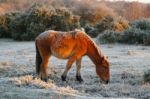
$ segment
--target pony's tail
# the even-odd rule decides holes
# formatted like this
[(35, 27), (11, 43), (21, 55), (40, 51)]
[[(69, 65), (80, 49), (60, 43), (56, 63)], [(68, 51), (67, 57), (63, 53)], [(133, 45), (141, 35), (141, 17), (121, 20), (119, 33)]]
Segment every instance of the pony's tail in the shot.
[(40, 66), (42, 62), (42, 60), (41, 56), (39, 52), (39, 50), (37, 46), (37, 42), (35, 42), (36, 50), (36, 73), (39, 74), (40, 72)]

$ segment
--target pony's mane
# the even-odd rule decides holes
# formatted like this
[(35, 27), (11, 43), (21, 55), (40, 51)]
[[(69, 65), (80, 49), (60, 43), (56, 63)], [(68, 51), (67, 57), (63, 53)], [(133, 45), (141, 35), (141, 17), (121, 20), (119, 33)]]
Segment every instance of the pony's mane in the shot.
[(100, 55), (103, 54), (101, 50), (100, 50), (96, 44), (91, 38), (91, 37), (86, 34), (89, 40), (90, 43), (91, 41), (92, 46), (94, 46), (97, 50)]
[(88, 39), (88, 40), (92, 46), (96, 49), (96, 53), (100, 55), (100, 57), (96, 57), (95, 55), (95, 60), (97, 63), (101, 62), (101, 58), (105, 56), (104, 55), (102, 51), (103, 50), (100, 50), (96, 44), (91, 38), (91, 37), (86, 34), (86, 35)]

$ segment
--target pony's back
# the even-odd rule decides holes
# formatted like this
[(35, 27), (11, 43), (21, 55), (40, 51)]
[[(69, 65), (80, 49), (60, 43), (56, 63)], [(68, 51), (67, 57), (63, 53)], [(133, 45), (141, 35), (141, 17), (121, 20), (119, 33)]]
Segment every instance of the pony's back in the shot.
[(41, 46), (41, 48), (45, 48), (50, 49), (48, 50), (52, 53), (51, 54), (59, 58), (68, 58), (74, 53), (79, 51), (83, 53), (84, 54), (86, 53), (88, 45), (87, 41), (89, 41), (89, 39), (87, 35), (82, 31), (76, 30), (67, 32), (63, 32), (50, 30), (48, 31), (46, 31), (42, 33), (36, 38), (36, 42), (38, 42), (38, 46)]

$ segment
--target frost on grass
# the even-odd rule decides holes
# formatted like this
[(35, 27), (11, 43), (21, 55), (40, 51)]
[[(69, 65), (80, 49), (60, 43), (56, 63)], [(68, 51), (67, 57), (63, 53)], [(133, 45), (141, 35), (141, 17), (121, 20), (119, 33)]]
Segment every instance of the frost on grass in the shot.
[(37, 78), (34, 78), (34, 77), (30, 75), (25, 75), (27, 76), (15, 77), (10, 79), (11, 82), (16, 85), (20, 87), (22, 86), (23, 87), (37, 88), (44, 89), (51, 89), (59, 93), (66, 95), (72, 95), (77, 93), (77, 90), (75, 90), (72, 88), (68, 86), (66, 87), (59, 87), (54, 84), (53, 81), (49, 80), (47, 81), (49, 82), (45, 82)]
[(20, 86), (24, 86), (34, 88), (45, 88), (43, 89), (55, 88), (56, 87), (54, 83), (53, 82), (49, 80), (48, 82), (45, 82), (37, 78), (34, 78), (34, 77), (30, 75), (25, 75), (27, 76), (17, 77), (11, 78), (11, 80), (15, 85)]
[(57, 90), (59, 93), (67, 95), (69, 94), (70, 95), (77, 93), (77, 90), (74, 89), (68, 86), (66, 87), (58, 87)]
[[(39, 94), (42, 95), (42, 99), (48, 99), (47, 97), (52, 91), (60, 95), (70, 96), (79, 95), (87, 97), (89, 96), (101, 98), (101, 97), (125, 98), (149, 99), (150, 99), (150, 84), (144, 82), (144, 72), (150, 69), (150, 47), (148, 46), (121, 45), (119, 44), (104, 45), (100, 45), (102, 49), (106, 54), (109, 58), (111, 64), (110, 69), (111, 77), (109, 85), (102, 85), (99, 80), (95, 72), (95, 67), (90, 60), (86, 57), (83, 58), (81, 71), (84, 82), (80, 83), (75, 80), (76, 66), (72, 66), (72, 68), (69, 73), (67, 78), (67, 82), (62, 82), (60, 78), (63, 71), (65, 67), (66, 61), (57, 59), (53, 57), (50, 59), (49, 70), (49, 80), (47, 83), (42, 81), (35, 76), (35, 49), (34, 42), (6, 42), (2, 41), (3, 45), (7, 45), (0, 48), (0, 91), (3, 92), (8, 96), (12, 97), (12, 94), (9, 93), (13, 92), (10, 87), (13, 87), (19, 91), (23, 89), (23, 90), (27, 90), (32, 94), (31, 98), (25, 98), (28, 99), (33, 99), (35, 95), (35, 91), (39, 91), (47, 94), (48, 95)], [(0, 94), (0, 99), (5, 99), (3, 93)], [(149, 73), (145, 77), (149, 80)], [(21, 94), (24, 94), (24, 91), (21, 91)], [(8, 93), (4, 90), (7, 89)], [(38, 95), (36, 96), (41, 99)], [(14, 95), (19, 92), (14, 93)], [(53, 99), (58, 99), (57, 97)], [(16, 99), (18, 98), (13, 98)]]

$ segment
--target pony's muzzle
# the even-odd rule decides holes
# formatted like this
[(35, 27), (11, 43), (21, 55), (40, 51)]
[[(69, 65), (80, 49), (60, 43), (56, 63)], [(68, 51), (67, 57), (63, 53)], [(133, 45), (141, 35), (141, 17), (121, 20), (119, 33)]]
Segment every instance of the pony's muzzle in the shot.
[(109, 80), (104, 81), (102, 80), (99, 81), (104, 84), (108, 84), (109, 82)]
[(109, 82), (109, 80), (105, 81), (105, 84), (108, 84)]

